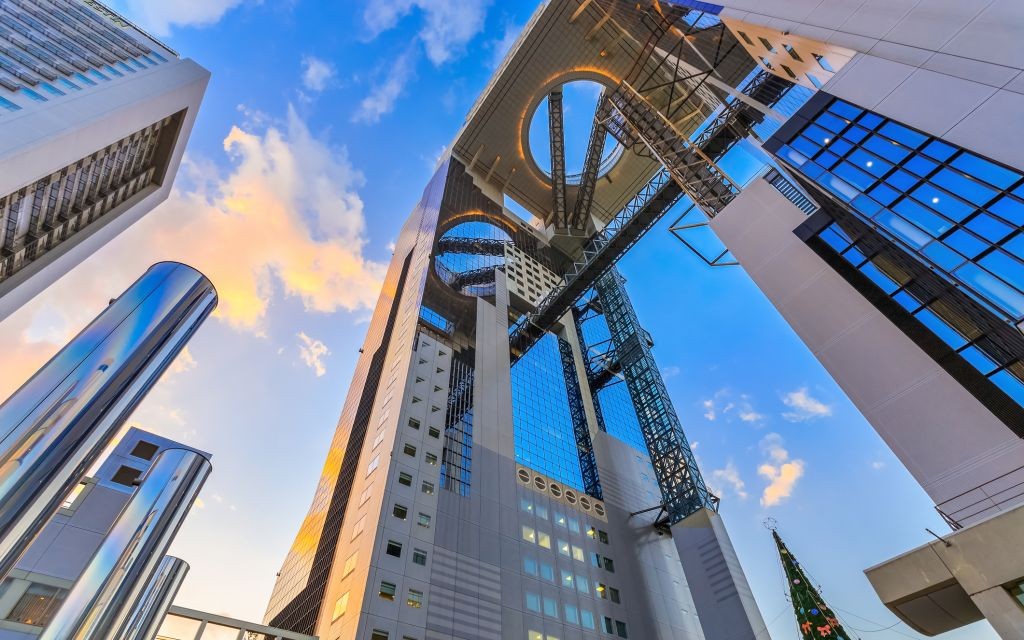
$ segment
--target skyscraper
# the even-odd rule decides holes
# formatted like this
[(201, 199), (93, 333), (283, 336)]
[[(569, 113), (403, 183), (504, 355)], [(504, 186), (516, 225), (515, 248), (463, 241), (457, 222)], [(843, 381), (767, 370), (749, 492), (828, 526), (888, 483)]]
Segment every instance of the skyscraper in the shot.
[(0, 316), (1, 320), (167, 198), (210, 75), (192, 60), (179, 58), (177, 53), (95, 0), (11, 0), (0, 4)]
[[(539, 8), (473, 108), (401, 234), (312, 507), (282, 567), (267, 613), (268, 623), (334, 639), (520, 638), (546, 640), (607, 635), (644, 638), (765, 638), (767, 632), (652, 356), (653, 337), (644, 330), (614, 263), (670, 210), (681, 239), (711, 266), (740, 263), (920, 482), (955, 528), (1013, 511), (1023, 499), (1022, 382), (1021, 178), (1024, 98), (1019, 91), (1021, 15), (1009, 3), (945, 6), (808, 1), (630, 2), (623, 0), (552, 0)], [(980, 599), (949, 574), (886, 600), (897, 614), (923, 630), (938, 631), (987, 615), (1019, 620), (1012, 586), (1024, 577), (1024, 555), (1016, 551)], [(595, 83), (595, 109), (585, 150), (567, 146), (565, 98), (582, 82)], [(931, 597), (940, 587), (966, 615), (929, 623), (942, 610)], [(725, 245), (711, 253), (687, 234), (710, 227)], [(1014, 528), (983, 523), (1009, 536)]]

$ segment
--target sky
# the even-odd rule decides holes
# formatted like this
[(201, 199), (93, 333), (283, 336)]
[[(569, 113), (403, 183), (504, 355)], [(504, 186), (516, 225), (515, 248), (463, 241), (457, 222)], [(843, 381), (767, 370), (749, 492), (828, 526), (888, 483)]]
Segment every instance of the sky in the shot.
[[(178, 604), (259, 622), (281, 562), (310, 503), (398, 229), (419, 198), (436, 162), (537, 3), (533, 0), (114, 0), (114, 7), (213, 73), (172, 197), (1, 324), (0, 398), (11, 393), (153, 262), (170, 258), (190, 263), (210, 276), (221, 293), (220, 307), (131, 419), (133, 424), (213, 453), (214, 472), (171, 550), (192, 565)], [(774, 639), (798, 638), (778, 558), (763, 520), (770, 518), (854, 637), (884, 640), (920, 637), (883, 608), (862, 570), (932, 540), (925, 530), (948, 531), (925, 494), (740, 267), (708, 269), (667, 231), (671, 215), (649, 233), (620, 264), (638, 314), (656, 342), (654, 352), (705, 476), (722, 498), (721, 512)], [(984, 621), (942, 637), (952, 640), (988, 640), (998, 637)]]

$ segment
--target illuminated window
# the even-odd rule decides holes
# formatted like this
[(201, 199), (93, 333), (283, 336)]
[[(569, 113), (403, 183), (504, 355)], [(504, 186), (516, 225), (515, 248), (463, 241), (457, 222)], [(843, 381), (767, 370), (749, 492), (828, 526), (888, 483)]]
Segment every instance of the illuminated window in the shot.
[(522, 526), (522, 539), (528, 542), (532, 543), (536, 543), (536, 533), (535, 529), (526, 526)]
[(349, 592), (346, 592), (336, 601), (332, 617), (332, 622), (345, 614), (349, 598)]
[(435, 490), (435, 486), (432, 482), (423, 481), (421, 485), (421, 492), (428, 495), (433, 495)]
[(358, 552), (357, 552), (350, 555), (345, 562), (342, 577), (349, 575), (355, 569), (357, 562)]
[(409, 589), (406, 604), (411, 607), (416, 608), (421, 608), (423, 604), (423, 592), (415, 589)]
[(431, 465), (437, 465), (438, 461), (437, 455), (432, 453), (426, 453), (425, 458), (426, 462)]
[(551, 548), (551, 540), (550, 536), (546, 533), (538, 531), (538, 545), (544, 548), (549, 549)]
[[(68, 594), (68, 590), (53, 586), (36, 583), (32, 583), (11, 610), (6, 619), (13, 622), (39, 627), (45, 627), (59, 608)], [(4, 592), (14, 583), (9, 577), (4, 583)]]

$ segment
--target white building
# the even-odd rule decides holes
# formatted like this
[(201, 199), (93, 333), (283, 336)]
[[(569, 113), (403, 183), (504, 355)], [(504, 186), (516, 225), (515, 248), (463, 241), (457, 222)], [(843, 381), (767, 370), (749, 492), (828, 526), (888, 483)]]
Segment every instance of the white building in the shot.
[(0, 320), (11, 313), (167, 198), (210, 74), (94, 0), (10, 0), (0, 4)]

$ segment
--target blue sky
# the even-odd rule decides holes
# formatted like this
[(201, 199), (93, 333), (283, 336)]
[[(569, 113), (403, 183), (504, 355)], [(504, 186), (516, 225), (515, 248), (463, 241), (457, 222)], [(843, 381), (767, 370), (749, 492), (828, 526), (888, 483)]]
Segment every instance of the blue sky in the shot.
[[(260, 620), (275, 576), (313, 493), (396, 231), (420, 196), (435, 163), (536, 3), (532, 1), (428, 0), (265, 0), (120, 0), (113, 5), (214, 74), (171, 199), (4, 323), (0, 346), (11, 362), (0, 375), (0, 393), (12, 390), (155, 259), (182, 258), (209, 273), (222, 293), (222, 307), (135, 416), (135, 423), (214, 453), (214, 474), (173, 549), (193, 565), (179, 600), (183, 605)], [(919, 636), (896, 622), (878, 601), (861, 571), (931, 539), (924, 529), (945, 530), (930, 501), (740, 268), (707, 269), (668, 233), (666, 218), (620, 264), (640, 317), (656, 340), (655, 353), (707, 479), (722, 494), (722, 513), (770, 629), (777, 640), (797, 637), (774, 546), (761, 521), (774, 517), (788, 543), (856, 635), (883, 640)], [(984, 640), (997, 636), (983, 623), (946, 636), (952, 640)]]

